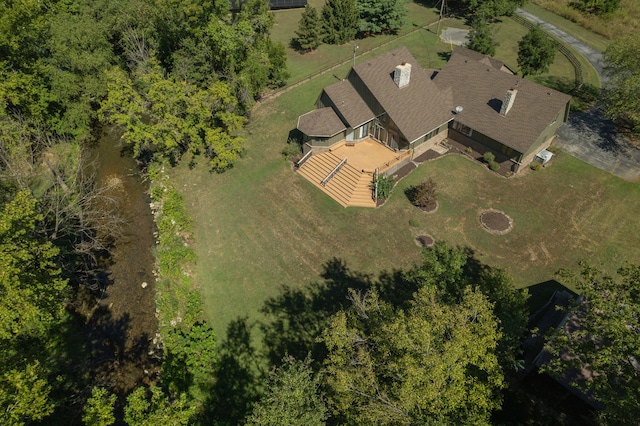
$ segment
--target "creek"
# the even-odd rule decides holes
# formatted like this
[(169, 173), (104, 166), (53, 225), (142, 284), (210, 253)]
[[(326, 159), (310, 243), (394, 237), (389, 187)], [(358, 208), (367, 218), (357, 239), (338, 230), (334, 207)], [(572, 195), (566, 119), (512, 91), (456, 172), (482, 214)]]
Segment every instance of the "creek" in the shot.
[(124, 145), (120, 131), (111, 125), (103, 129), (97, 146), (91, 149), (91, 157), (96, 163), (96, 183), (99, 188), (109, 187), (109, 195), (116, 198), (119, 210), (125, 220), (122, 236), (117, 239), (109, 257), (104, 264), (106, 278), (104, 287), (97, 294), (98, 298), (86, 326), (96, 385), (106, 386), (122, 396), (137, 386), (154, 380), (159, 370), (159, 363), (155, 353), (155, 340), (158, 327), (155, 302), (155, 279), (153, 272), (154, 220), (149, 206), (148, 185), (138, 165)]

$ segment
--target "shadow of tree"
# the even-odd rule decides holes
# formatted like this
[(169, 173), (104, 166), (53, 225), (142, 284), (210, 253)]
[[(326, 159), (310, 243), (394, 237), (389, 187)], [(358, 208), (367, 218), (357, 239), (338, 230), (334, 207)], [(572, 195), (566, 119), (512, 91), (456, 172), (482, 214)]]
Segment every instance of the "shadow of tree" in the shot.
[(204, 404), (205, 410), (202, 417), (210, 421), (214, 419), (223, 424), (240, 424), (249, 412), (253, 403), (258, 399), (260, 387), (260, 380), (264, 373), (261, 369), (259, 360), (256, 351), (251, 342), (251, 335), (254, 325), (250, 323), (246, 317), (242, 317), (231, 322), (227, 328), (226, 336), (219, 347), (216, 380), (211, 389), (209, 400)]

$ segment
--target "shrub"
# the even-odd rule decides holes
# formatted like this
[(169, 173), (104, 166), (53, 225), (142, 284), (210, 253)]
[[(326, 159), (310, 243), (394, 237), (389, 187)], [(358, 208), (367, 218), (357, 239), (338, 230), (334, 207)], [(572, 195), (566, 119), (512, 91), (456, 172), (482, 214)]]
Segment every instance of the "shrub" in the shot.
[(295, 140), (290, 138), (287, 142), (286, 146), (281, 151), (282, 155), (288, 160), (293, 160), (297, 157), (301, 155), (302, 151), (301, 145)]
[(416, 206), (422, 208), (428, 208), (433, 206), (437, 200), (437, 187), (436, 182), (431, 178), (429, 178), (417, 185), (411, 187), (406, 190), (405, 193), (410, 201)]
[(492, 152), (488, 151), (484, 153), (483, 158), (485, 162), (490, 164), (491, 163), (495, 161), (495, 156)]
[[(377, 191), (377, 195), (378, 199), (387, 199), (390, 195), (391, 191), (395, 184), (395, 178), (392, 176), (383, 175), (379, 175), (377, 180), (377, 184), (378, 188)], [(372, 182), (371, 187), (373, 190), (375, 187), (375, 182)]]
[(552, 145), (545, 149), (549, 150), (548, 151), (553, 153), (556, 154), (562, 150), (557, 146), (553, 145)]
[(540, 163), (536, 162), (532, 162), (530, 165), (531, 170), (537, 171), (541, 169), (542, 167), (542, 165)]
[(464, 150), (468, 153), (471, 154), (473, 152), (473, 148), (470, 146), (469, 146)]
[(499, 163), (495, 161), (491, 161), (490, 163), (489, 161), (489, 168), (493, 171), (498, 171), (500, 169), (500, 165)]
[(419, 221), (414, 218), (413, 218), (409, 220), (409, 224), (410, 226), (415, 228), (420, 226), (420, 225)]

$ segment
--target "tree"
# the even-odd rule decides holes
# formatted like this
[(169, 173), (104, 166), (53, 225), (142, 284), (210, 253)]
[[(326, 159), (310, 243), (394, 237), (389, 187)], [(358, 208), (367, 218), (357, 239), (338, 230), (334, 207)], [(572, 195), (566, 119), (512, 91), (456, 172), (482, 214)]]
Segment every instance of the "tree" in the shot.
[(325, 402), (320, 392), (320, 377), (314, 374), (310, 366), (310, 360), (300, 361), (289, 357), (282, 360), (282, 365), (270, 373), (266, 389), (262, 398), (254, 405), (252, 414), (248, 418), (246, 425), (294, 426), (317, 426), (324, 425), (328, 414)]
[[(0, 420), (3, 425), (22, 425), (44, 419), (54, 411), (54, 405), (50, 398), (51, 387), (47, 382), (45, 374), (38, 361), (27, 364), (23, 369), (14, 368), (4, 371), (0, 377)], [(6, 368), (4, 361), (1, 367)]]
[[(127, 404), (124, 409), (124, 419), (127, 424), (131, 426), (153, 426), (162, 424), (165, 425), (187, 425), (194, 415), (196, 407), (188, 403), (185, 393), (181, 394), (175, 399), (171, 399), (165, 395), (159, 387), (151, 385), (147, 393), (147, 388), (143, 387), (136, 388), (127, 398)], [(146, 395), (150, 392), (150, 396)]]
[(63, 302), (68, 296), (67, 281), (60, 276), (61, 270), (55, 262), (60, 250), (36, 232), (36, 227), (43, 217), (37, 210), (37, 202), (28, 190), (21, 190), (0, 212), (0, 272), (0, 336), (0, 340), (9, 339), (28, 335), (41, 336), (49, 326), (61, 318), (64, 310)]
[(124, 128), (123, 138), (133, 145), (134, 156), (139, 157), (144, 151), (155, 151), (174, 161), (178, 161), (185, 152), (194, 157), (201, 154), (207, 157), (212, 168), (216, 170), (223, 170), (231, 167), (242, 151), (244, 142), (241, 138), (234, 135), (244, 123), (244, 118), (232, 112), (237, 102), (228, 85), (220, 81), (205, 89), (200, 89), (183, 81), (176, 81), (174, 77), (164, 78), (157, 62), (151, 60), (147, 69), (135, 72), (133, 81), (123, 72), (116, 67), (107, 73), (108, 97), (103, 102), (99, 112), (100, 117)]
[(335, 315), (321, 337), (329, 352), (325, 362), (332, 406), (348, 424), (488, 424), (490, 413), (501, 406), (500, 389), (504, 386), (502, 373), (496, 354), (497, 343), (500, 338), (497, 321), (492, 312), (492, 304), (479, 292), (466, 287), (459, 303), (451, 304), (443, 302), (436, 287), (425, 286), (417, 290), (407, 310), (395, 309), (381, 300), (375, 292), (351, 292), (352, 307)]
[(521, 363), (521, 342), (527, 331), (527, 321), (529, 316), (527, 301), (529, 296), (527, 290), (517, 290), (512, 280), (503, 270), (482, 265), (469, 254), (459, 249), (449, 247), (442, 242), (436, 242), (433, 247), (424, 249), (422, 253), (422, 263), (404, 273), (407, 291), (415, 291), (422, 287), (435, 287), (439, 289), (439, 295), (445, 303), (459, 303), (462, 299), (465, 289), (470, 287), (484, 294), (493, 305), (494, 315), (499, 319), (501, 336), (498, 346), (498, 354), (500, 362), (504, 369), (512, 369)]
[(640, 35), (635, 35), (616, 40), (610, 45), (604, 53), (605, 72), (609, 78), (604, 91), (604, 98), (606, 114), (613, 119), (626, 119), (630, 121), (632, 129), (635, 134), (640, 135)]
[(309, 4), (307, 4), (298, 23), (298, 28), (295, 32), (296, 36), (293, 41), (297, 48), (304, 52), (314, 51), (322, 42), (322, 24), (317, 10)]
[(366, 34), (376, 34), (390, 32), (394, 33), (401, 28), (407, 13), (406, 4), (404, 0), (358, 0), (356, 3), (359, 16), (359, 32)]
[(420, 183), (407, 189), (406, 193), (411, 202), (416, 206), (423, 209), (430, 209), (435, 208), (437, 201), (437, 183), (431, 178), (429, 178)]
[(358, 30), (358, 12), (355, 0), (327, 0), (322, 10), (322, 21), (324, 33), (324, 42), (331, 44), (343, 44), (355, 38)]
[(580, 0), (580, 2), (574, 2), (570, 3), (570, 5), (579, 9), (586, 12), (598, 15), (604, 15), (611, 14), (617, 10), (618, 10), (621, 2), (621, 0)]
[(547, 349), (556, 355), (548, 369), (555, 373), (584, 369), (590, 372), (590, 378), (584, 381), (575, 381), (573, 385), (592, 393), (605, 406), (599, 414), (603, 424), (636, 424), (640, 415), (640, 370), (637, 365), (640, 358), (640, 275), (640, 266), (627, 265), (618, 270), (617, 276), (609, 276), (596, 268), (583, 264), (580, 273), (561, 271), (561, 277), (577, 289), (584, 298), (584, 302), (572, 310), (571, 330), (567, 327), (561, 329), (548, 343)]
[(94, 387), (90, 398), (88, 399), (83, 411), (83, 415), (82, 419), (85, 424), (95, 426), (108, 426), (114, 424), (116, 419), (113, 413), (116, 400), (116, 394), (110, 394), (105, 388)]
[(553, 41), (545, 34), (543, 30), (536, 26), (531, 29), (518, 43), (519, 47), (517, 61), (523, 76), (540, 74), (548, 71), (549, 67), (554, 62), (556, 51)]
[(469, 41), (466, 45), (466, 47), (477, 52), (490, 56), (495, 56), (495, 49), (499, 44), (493, 37), (490, 26), (486, 19), (481, 17), (477, 17), (471, 21), (471, 30), (469, 34)]

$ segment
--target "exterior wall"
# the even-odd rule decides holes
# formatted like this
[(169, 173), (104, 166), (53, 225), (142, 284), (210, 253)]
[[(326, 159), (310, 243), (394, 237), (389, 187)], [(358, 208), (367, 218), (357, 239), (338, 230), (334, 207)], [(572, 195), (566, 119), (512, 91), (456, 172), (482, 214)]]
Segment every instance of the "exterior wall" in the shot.
[[(490, 150), (495, 156), (496, 162), (503, 162), (509, 160), (511, 160), (517, 163), (521, 157), (521, 153), (509, 148), (498, 142), (480, 133), (473, 131), (471, 137), (465, 135), (451, 128), (449, 130), (449, 137), (466, 146), (470, 146), (476, 151), (483, 153)], [(510, 155), (504, 153), (510, 149)]]
[(540, 135), (532, 146), (523, 156), (522, 165), (528, 165), (536, 154), (542, 150), (548, 147), (556, 133), (559, 127), (566, 122), (568, 118), (569, 102), (566, 107), (560, 110), (557, 115), (554, 123), (550, 124)]
[(332, 145), (344, 139), (345, 138), (344, 131), (330, 138), (311, 137), (304, 135), (303, 142), (308, 144), (313, 147), (327, 147)]
[(441, 127), (441, 131), (434, 136), (426, 140), (422, 139), (417, 141), (412, 145), (414, 146), (413, 157), (414, 158), (422, 154), (444, 140), (448, 138), (449, 134), (449, 130), (446, 124)]

